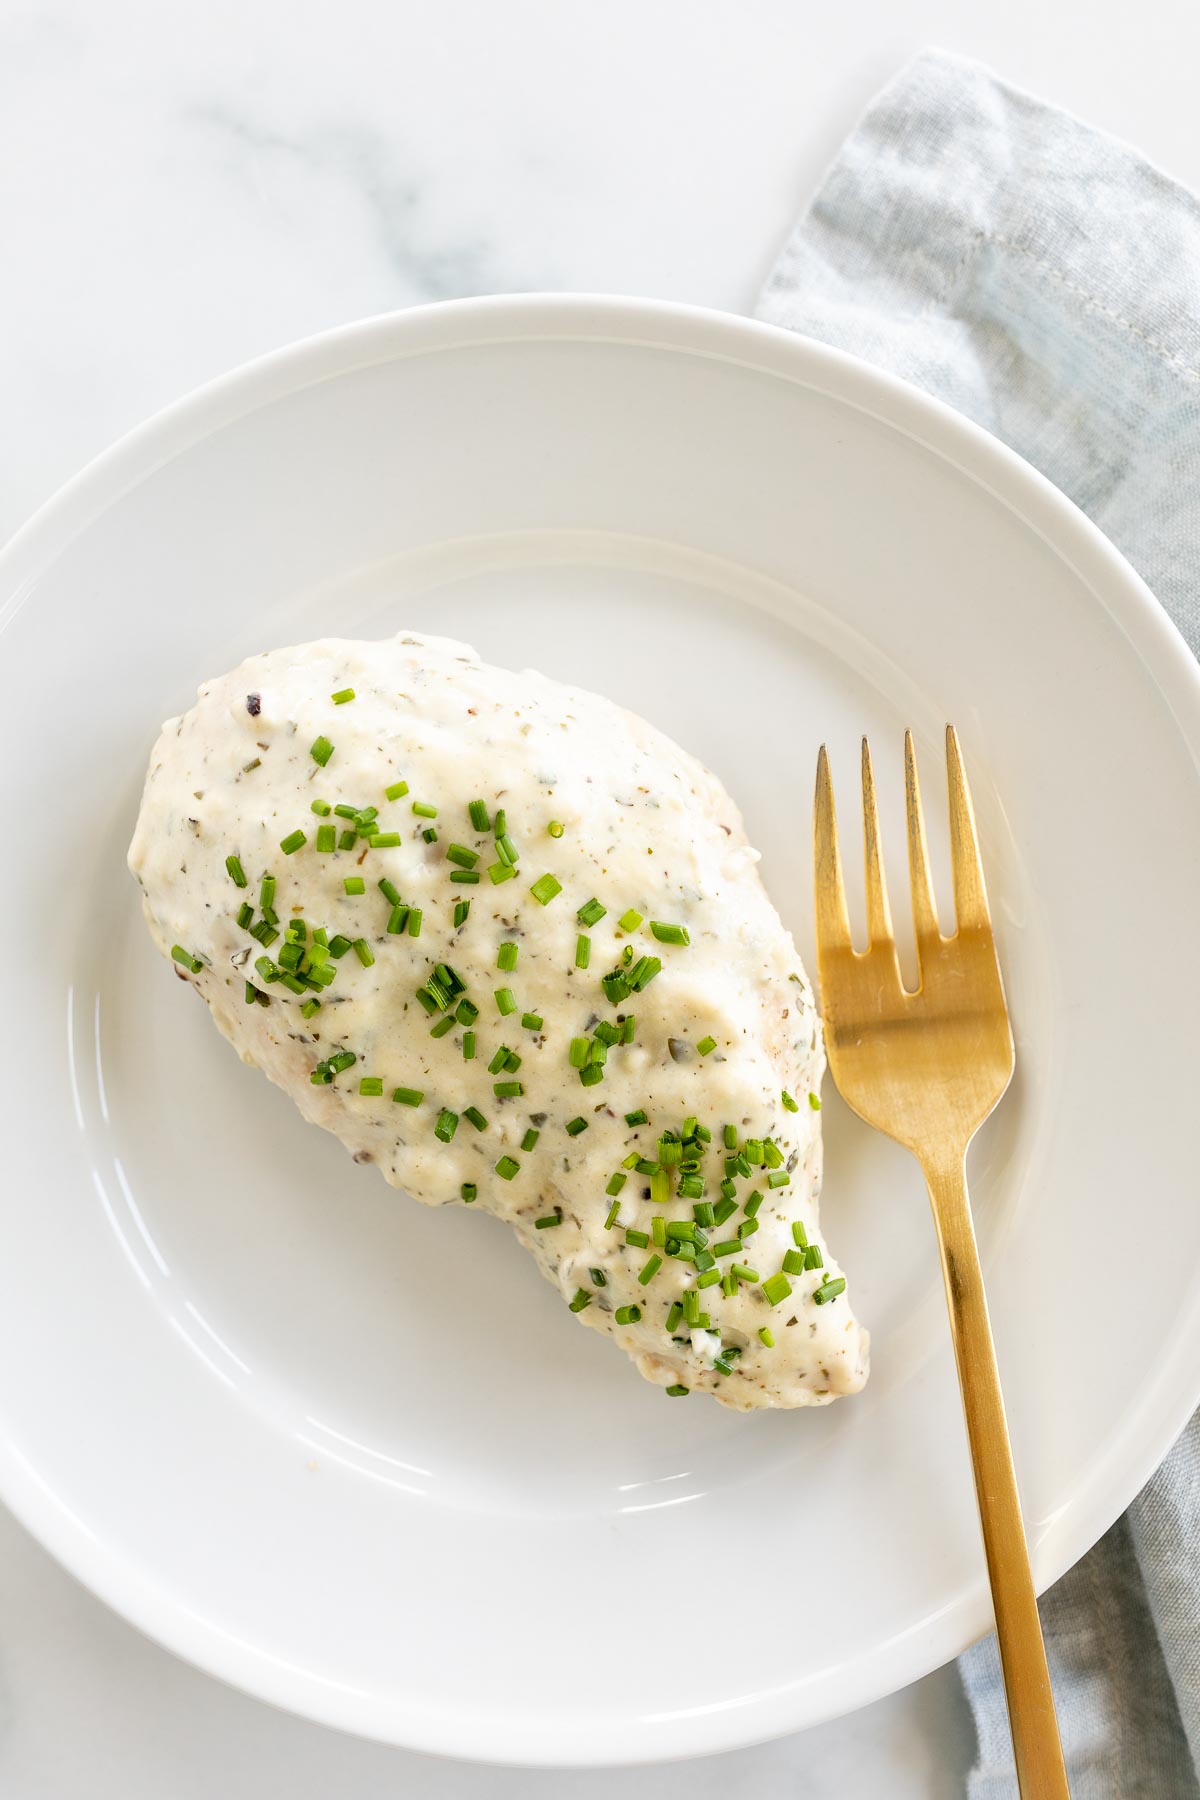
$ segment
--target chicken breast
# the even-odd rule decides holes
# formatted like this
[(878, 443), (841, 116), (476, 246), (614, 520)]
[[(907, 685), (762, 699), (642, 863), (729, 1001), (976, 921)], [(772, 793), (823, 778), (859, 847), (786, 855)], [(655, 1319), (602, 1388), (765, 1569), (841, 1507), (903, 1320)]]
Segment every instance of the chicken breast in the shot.
[(292, 1095), (302, 1114), (423, 1204), (473, 1203), (506, 1219), (580, 1322), (604, 1333), (670, 1395), (703, 1390), (735, 1409), (821, 1404), (864, 1385), (868, 1347), (819, 1224), (821, 1033), (811, 990), (792, 941), (765, 893), (737, 809), (713, 775), (643, 720), (588, 692), (486, 665), (464, 644), (408, 634), (384, 642), (324, 641), (261, 655), (202, 687), (195, 707), (165, 725), (153, 752), (129, 858), (152, 936), (243, 1058)]

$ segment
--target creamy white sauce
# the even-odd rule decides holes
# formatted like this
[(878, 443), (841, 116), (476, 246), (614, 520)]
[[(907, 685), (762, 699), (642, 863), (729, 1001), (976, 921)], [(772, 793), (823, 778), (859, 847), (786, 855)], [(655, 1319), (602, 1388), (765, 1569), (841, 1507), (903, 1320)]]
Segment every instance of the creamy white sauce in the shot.
[[(649, 1380), (707, 1391), (734, 1408), (819, 1404), (863, 1386), (868, 1346), (844, 1292), (819, 1305), (813, 1293), (841, 1276), (819, 1227), (819, 1088), (824, 1056), (812, 994), (793, 944), (764, 891), (736, 809), (716, 778), (647, 723), (592, 694), (485, 665), (466, 645), (408, 635), (377, 643), (331, 640), (269, 653), (202, 687), (195, 707), (166, 725), (154, 749), (129, 859), (156, 944), (203, 959), (197, 972), (179, 968), (240, 1054), (290, 1093), (303, 1113), (424, 1204), (452, 1204), (474, 1183), (478, 1205), (507, 1220), (567, 1301), (581, 1288), (591, 1296), (578, 1319), (612, 1336)], [(627, 1228), (652, 1234), (654, 1216), (691, 1221), (693, 1199), (651, 1204), (645, 1176), (621, 1168), (631, 1152), (656, 1161), (658, 1136), (691, 1116), (713, 1133), (702, 1159), (703, 1202), (721, 1200), (727, 1122), (742, 1140), (774, 1140), (789, 1185), (769, 1188), (765, 1164), (736, 1180), (737, 1210), (706, 1231), (709, 1251), (736, 1236), (752, 1193), (764, 1196), (740, 1251), (715, 1265), (755, 1270), (733, 1295), (707, 1284), (698, 1299), (719, 1339), (666, 1315), (696, 1281), (695, 1264), (625, 1240)], [(238, 923), (239, 906), (258, 906), (263, 874), (273, 874), (280, 931), (291, 918), (365, 944), (370, 966), (346, 952), (310, 1018), (300, 1010), (311, 999), (255, 972), (258, 958), (278, 959), (286, 938), (264, 947)], [(378, 809), (378, 830), (400, 833), (400, 846), (318, 851), (318, 828), (352, 823), (311, 811), (313, 799)], [(438, 1037), (416, 994), (440, 963), (454, 970), (479, 1016)], [(571, 1040), (634, 1013), (635, 1042), (609, 1047), (601, 1083), (585, 1087), (569, 1058)], [(519, 858), (516, 877), (493, 886), (494, 836), (471, 825), (468, 802), (504, 809)], [(600, 985), (627, 946), (663, 965), (646, 987), (613, 1005)], [(792, 1291), (773, 1306), (762, 1287), (795, 1248), (793, 1222), (822, 1253), (819, 1267), (786, 1276)], [(390, 932), (383, 877), (421, 914), (420, 936)], [(478, 884), (451, 881), (450, 845), (478, 854)], [(313, 1085), (312, 1071), (343, 1050), (356, 1060), (327, 1084)], [(685, 926), (689, 946), (656, 941), (650, 921)], [(615, 1171), (627, 1174), (614, 1227), (606, 1187)], [(542, 906), (530, 890), (549, 872), (562, 890)], [(519, 1069), (488, 1072), (500, 1045), (520, 1056)], [(434, 1135), (443, 1108), (460, 1116), (449, 1144)], [(594, 896), (607, 910), (592, 926), (575, 915)], [(501, 943), (517, 945), (515, 970), (496, 967)], [(397, 1086), (423, 1092), (417, 1108), (392, 1101)], [(320, 735), (334, 744), (325, 767), (309, 751)], [(359, 1094), (362, 1077), (382, 1079), (383, 1097)], [(517, 1011), (503, 1017), (494, 994), (509, 988)], [(249, 884), (239, 889), (225, 868), (236, 855)], [(588, 968), (575, 966), (580, 934), (591, 939)], [(497, 1098), (495, 1082), (520, 1081), (522, 1094)], [(640, 1321), (617, 1325), (617, 1308), (638, 1305)], [(496, 1172), (505, 1155), (520, 1165), (511, 1181)], [(307, 841), (290, 855), (279, 846), (297, 830)], [(624, 932), (617, 922), (631, 908), (644, 922)], [(463, 1059), (465, 1030), (475, 1030), (476, 1056)], [(270, 1003), (245, 1002), (247, 977)], [(663, 1261), (644, 1285), (638, 1276), (656, 1253)], [(384, 790), (403, 779), (409, 793), (389, 802)], [(624, 1115), (641, 1107), (649, 1123), (630, 1127)], [(487, 1118), (479, 1131), (464, 1116), (471, 1105)], [(470, 915), (455, 927), (454, 905), (467, 899)], [(346, 877), (363, 879), (364, 894), (346, 894)], [(436, 819), (414, 814), (414, 801), (436, 807)], [(712, 1362), (737, 1349), (728, 1374)]]

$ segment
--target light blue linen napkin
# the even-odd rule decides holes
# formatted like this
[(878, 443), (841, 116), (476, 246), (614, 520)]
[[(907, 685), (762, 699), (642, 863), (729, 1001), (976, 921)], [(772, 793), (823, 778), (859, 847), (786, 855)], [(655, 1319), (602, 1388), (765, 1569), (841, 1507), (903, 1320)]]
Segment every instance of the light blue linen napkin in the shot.
[[(1007, 442), (1072, 498), (1124, 552), (1200, 655), (1200, 202), (1128, 148), (957, 57), (930, 51), (919, 56), (874, 103), (841, 152), (778, 262), (760, 301), (759, 316), (860, 355), (938, 396)], [(1200, 1413), (1126, 1515), (1040, 1603), (1074, 1800), (1200, 1800), (1200, 1420)], [(978, 1758), (969, 1783), (970, 1800), (1015, 1800), (1016, 1790), (995, 1638), (989, 1636), (959, 1661), (978, 1731)]]

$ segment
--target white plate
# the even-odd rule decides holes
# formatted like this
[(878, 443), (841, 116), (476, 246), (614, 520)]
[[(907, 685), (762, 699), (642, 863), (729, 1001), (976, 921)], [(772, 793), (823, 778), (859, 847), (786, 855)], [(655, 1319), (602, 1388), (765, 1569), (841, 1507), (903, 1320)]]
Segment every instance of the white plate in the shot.
[[(714, 1751), (811, 1723), (911, 1680), (968, 1644), (990, 1616), (928, 1210), (914, 1166), (829, 1100), (826, 1220), (875, 1341), (868, 1392), (816, 1414), (738, 1418), (700, 1400), (669, 1405), (596, 1335), (579, 1330), (502, 1229), (484, 1217), (416, 1208), (295, 1117), (287, 1099), (239, 1065), (151, 949), (123, 863), (146, 756), (159, 721), (246, 653), (327, 632), (371, 636), (410, 626), (465, 636), (497, 662), (530, 662), (637, 708), (716, 768), (744, 807), (772, 892), (810, 959), (809, 797), (817, 744), (827, 739), (848, 810), (861, 730), (875, 745), (890, 852), (901, 849), (900, 729), (915, 726), (937, 824), (942, 723), (958, 723), (975, 785), (1018, 1044), (1018, 1080), (971, 1158), (976, 1210), (1037, 1575), (1044, 1586), (1087, 1549), (1142, 1484), (1198, 1399), (1200, 1210), (1196, 1208), (1200, 680), (1185, 649), (1132, 572), (1077, 512), (1019, 461), (959, 418), (843, 356), (745, 321), (623, 301), (519, 298), (435, 307), (355, 327), (269, 358), (185, 402), (108, 454), (34, 521), (0, 564), (0, 721), (8, 792), (4, 1241), (0, 1272), (0, 1492), (29, 1527), (94, 1590), (165, 1644), (254, 1693), (344, 1728), (425, 1749), (491, 1759), (591, 1764)], [(513, 1304), (498, 1318), (485, 1298), (498, 1262)]]

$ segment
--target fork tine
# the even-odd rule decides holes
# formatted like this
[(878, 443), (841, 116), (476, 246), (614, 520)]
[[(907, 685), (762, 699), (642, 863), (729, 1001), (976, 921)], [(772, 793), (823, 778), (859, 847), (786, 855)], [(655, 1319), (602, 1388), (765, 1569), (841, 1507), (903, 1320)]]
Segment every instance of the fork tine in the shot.
[(850, 927), (838, 843), (836, 818), (827, 749), (822, 745), (819, 751), (814, 816), (815, 913), (819, 955), (852, 949)]
[(872, 763), (868, 741), (865, 735), (862, 741), (862, 781), (864, 848), (868, 926), (868, 940), (871, 945), (891, 946), (893, 942), (893, 927), (881, 854), (879, 826)]
[(909, 865), (914, 924), (918, 946), (939, 935), (939, 927), (933, 893), (915, 752), (911, 731), (905, 731), (906, 808), (907, 812)]
[(956, 732), (951, 724), (946, 728), (946, 746), (954, 896), (958, 930), (990, 930), (990, 915), (971, 798)]

